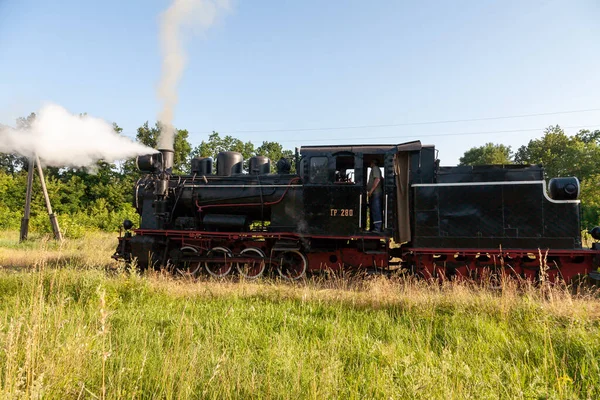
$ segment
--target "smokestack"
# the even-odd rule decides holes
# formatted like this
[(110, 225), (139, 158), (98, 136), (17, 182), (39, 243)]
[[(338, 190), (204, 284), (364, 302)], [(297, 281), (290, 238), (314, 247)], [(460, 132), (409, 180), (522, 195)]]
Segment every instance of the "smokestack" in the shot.
[(170, 149), (160, 149), (159, 152), (161, 153), (162, 163), (162, 170), (159, 174), (156, 183), (155, 191), (155, 195), (159, 196), (155, 205), (155, 209), (157, 213), (161, 215), (165, 213), (165, 208), (164, 200), (168, 195), (169, 181), (173, 166), (174, 162), (174, 151)]
[(162, 155), (162, 157), (163, 171), (167, 171), (168, 169), (172, 169), (174, 164), (174, 151), (171, 149), (159, 149), (159, 151)]

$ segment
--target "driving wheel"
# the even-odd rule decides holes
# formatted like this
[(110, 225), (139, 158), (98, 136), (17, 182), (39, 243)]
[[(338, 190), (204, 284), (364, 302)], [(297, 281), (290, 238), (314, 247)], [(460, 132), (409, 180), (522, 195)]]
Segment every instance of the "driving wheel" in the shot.
[(219, 278), (224, 277), (230, 273), (234, 264), (229, 260), (233, 257), (232, 252), (228, 248), (219, 246), (212, 249), (207, 253), (207, 257), (212, 259), (203, 263), (206, 270), (211, 276)]

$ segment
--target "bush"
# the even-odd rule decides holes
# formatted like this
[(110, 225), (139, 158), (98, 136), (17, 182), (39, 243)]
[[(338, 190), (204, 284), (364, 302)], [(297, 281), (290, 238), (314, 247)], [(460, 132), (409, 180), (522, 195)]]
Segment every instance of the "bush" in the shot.
[(21, 218), (23, 217), (22, 213), (12, 210), (5, 206), (0, 203), (0, 228), (4, 230), (15, 229), (20, 229)]
[[(69, 214), (58, 214), (57, 218), (61, 232), (65, 237), (74, 238), (80, 238), (86, 233), (92, 231), (103, 231), (114, 232), (118, 231), (124, 219), (129, 219), (134, 222), (134, 226), (139, 226), (139, 216), (131, 205), (127, 204), (121, 210), (111, 211), (107, 210), (102, 201), (97, 201), (95, 205), (88, 211), (81, 211)], [(0, 229), (7, 230), (12, 230), (19, 229), (22, 216), (22, 211), (12, 211), (0, 204)], [(31, 214), (29, 227), (31, 232), (38, 233), (52, 233), (52, 228), (47, 213), (36, 212)]]

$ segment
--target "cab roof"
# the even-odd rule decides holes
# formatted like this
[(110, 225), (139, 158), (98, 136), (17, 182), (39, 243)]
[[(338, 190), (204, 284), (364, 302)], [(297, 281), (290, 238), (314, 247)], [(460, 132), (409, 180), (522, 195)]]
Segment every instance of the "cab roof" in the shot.
[(332, 145), (324, 146), (320, 145), (310, 146), (303, 146), (299, 149), (301, 154), (308, 153), (330, 153), (347, 152), (369, 154), (380, 154), (392, 152), (411, 151), (419, 151), (423, 147), (434, 147), (432, 146), (423, 146), (419, 140), (398, 144), (369, 144), (347, 145)]

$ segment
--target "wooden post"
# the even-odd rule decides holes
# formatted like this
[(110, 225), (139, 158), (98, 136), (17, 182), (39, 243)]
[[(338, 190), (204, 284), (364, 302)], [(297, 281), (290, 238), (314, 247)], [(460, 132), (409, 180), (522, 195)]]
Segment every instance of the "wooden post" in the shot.
[(60, 241), (62, 240), (62, 236), (60, 232), (58, 222), (55, 215), (53, 214), (51, 205), (46, 186), (43, 172), (39, 158), (36, 155), (36, 160), (37, 168), (39, 176), (44, 197), (47, 210), (52, 227), (54, 233), (55, 239)]
[(32, 194), (33, 178), (34, 170), (34, 159), (29, 157), (28, 164), (28, 174), (27, 178), (26, 199), (24, 214), (21, 223), (20, 237), (20, 241), (24, 241), (27, 240), (30, 215), (31, 202)]

